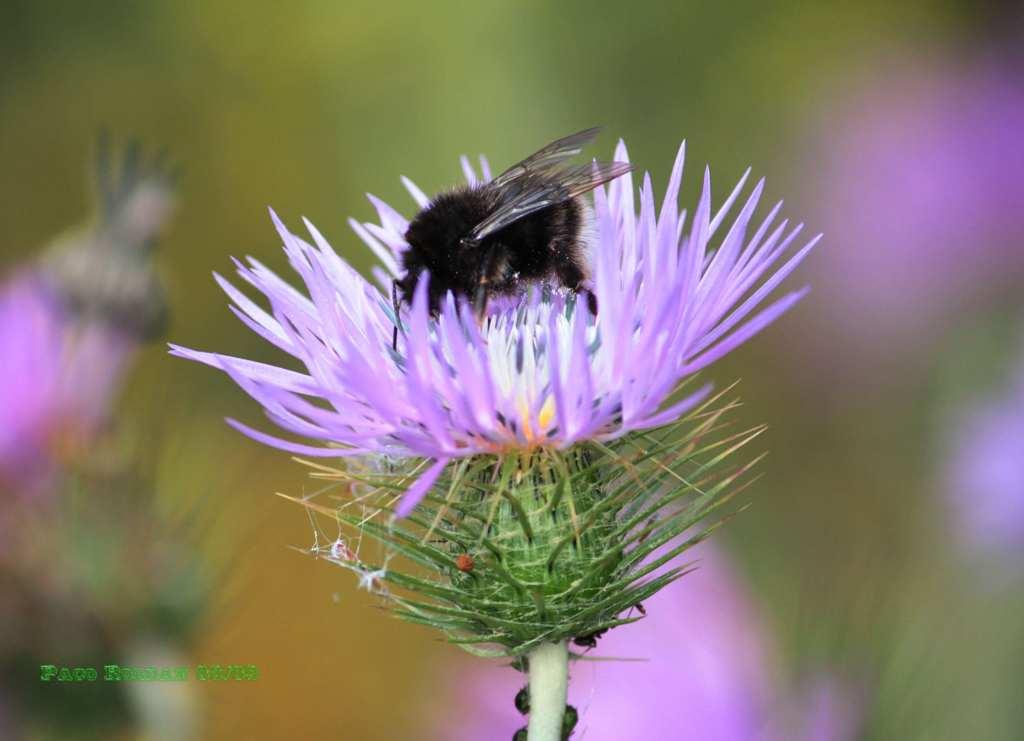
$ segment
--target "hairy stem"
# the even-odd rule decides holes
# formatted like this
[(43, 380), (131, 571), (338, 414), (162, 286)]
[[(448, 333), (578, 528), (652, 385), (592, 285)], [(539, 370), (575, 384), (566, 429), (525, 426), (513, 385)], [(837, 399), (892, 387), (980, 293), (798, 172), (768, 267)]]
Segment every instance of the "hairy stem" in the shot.
[(568, 676), (568, 649), (565, 641), (557, 643), (545, 643), (528, 654), (529, 674), (529, 690), (530, 708), (528, 730), (528, 741), (561, 741), (562, 735), (563, 717), (566, 709)]

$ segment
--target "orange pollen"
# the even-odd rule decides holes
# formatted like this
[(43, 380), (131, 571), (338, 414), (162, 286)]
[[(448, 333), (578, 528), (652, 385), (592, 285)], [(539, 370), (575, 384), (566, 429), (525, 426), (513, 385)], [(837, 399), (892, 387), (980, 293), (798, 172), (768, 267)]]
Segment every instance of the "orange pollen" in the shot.
[(527, 405), (523, 403), (520, 408), (521, 419), (522, 425), (525, 435), (530, 442), (540, 442), (543, 438), (543, 432), (549, 425), (553, 419), (555, 410), (553, 397), (548, 397), (538, 413), (538, 424), (541, 429), (536, 431), (533, 430), (530, 421)]

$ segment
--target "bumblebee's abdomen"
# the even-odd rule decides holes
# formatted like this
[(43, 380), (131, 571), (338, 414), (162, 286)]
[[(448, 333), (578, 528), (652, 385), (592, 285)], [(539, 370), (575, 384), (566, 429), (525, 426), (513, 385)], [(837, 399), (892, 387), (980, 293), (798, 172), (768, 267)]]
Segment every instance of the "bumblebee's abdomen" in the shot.
[(509, 257), (506, 277), (532, 281), (548, 279), (558, 279), (562, 266), (567, 263), (582, 267), (582, 252), (579, 240), (582, 215), (580, 204), (574, 199), (550, 206), (515, 222), (492, 236), (491, 240), (507, 252)]
[(409, 248), (402, 256), (405, 273), (399, 284), (404, 300), (411, 302), (416, 283), (424, 270), (430, 270), (430, 307), (436, 311), (443, 296), (448, 292), (473, 300), (482, 288), (489, 294), (514, 294), (525, 289), (524, 283), (551, 280), (575, 290), (586, 275), (580, 242), (582, 211), (580, 203), (574, 199), (551, 206), (524, 217), (477, 243), (462, 243), (472, 230), (493, 212), (496, 194), (485, 187), (458, 189), (438, 196), (411, 221), (405, 236)]

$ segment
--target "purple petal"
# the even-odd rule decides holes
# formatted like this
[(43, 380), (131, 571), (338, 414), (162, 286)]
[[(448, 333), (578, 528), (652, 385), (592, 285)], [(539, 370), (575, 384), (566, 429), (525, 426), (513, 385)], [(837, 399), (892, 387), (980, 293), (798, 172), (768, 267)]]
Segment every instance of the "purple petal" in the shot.
[(446, 458), (439, 458), (404, 493), (395, 513), (396, 517), (401, 518), (407, 516), (424, 497), (443, 471), (450, 459)]

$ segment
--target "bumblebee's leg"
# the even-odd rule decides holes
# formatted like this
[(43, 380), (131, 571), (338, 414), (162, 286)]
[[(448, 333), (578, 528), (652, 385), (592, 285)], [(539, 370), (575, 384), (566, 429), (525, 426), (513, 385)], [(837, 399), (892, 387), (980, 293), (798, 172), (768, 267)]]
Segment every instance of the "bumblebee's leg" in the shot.
[(486, 279), (483, 279), (480, 283), (476, 291), (474, 299), (474, 312), (477, 318), (478, 322), (482, 323), (486, 313), (487, 306)]
[(397, 280), (393, 280), (392, 285), (392, 301), (394, 313), (393, 344), (393, 350), (397, 352), (398, 326), (400, 321), (399, 317), (400, 311), (400, 304), (397, 291)]
[(474, 307), (478, 322), (482, 323), (487, 309), (487, 291), (490, 284), (496, 261), (498, 250), (492, 246), (489, 250), (484, 262), (484, 268), (474, 298)]
[(567, 261), (558, 264), (555, 270), (560, 283), (578, 295), (585, 294), (589, 311), (592, 316), (596, 316), (598, 308), (596, 295), (586, 287), (586, 277), (583, 271), (573, 262)]

